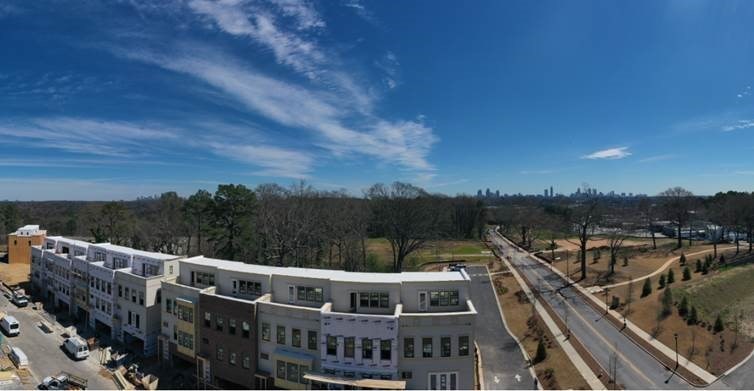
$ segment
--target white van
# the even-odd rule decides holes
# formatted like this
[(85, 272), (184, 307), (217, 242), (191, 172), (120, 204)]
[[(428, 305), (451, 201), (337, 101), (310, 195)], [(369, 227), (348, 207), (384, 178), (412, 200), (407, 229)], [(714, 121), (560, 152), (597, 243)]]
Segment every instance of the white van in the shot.
[(90, 352), (86, 343), (81, 337), (77, 336), (73, 336), (65, 340), (63, 345), (65, 349), (73, 358), (78, 359), (84, 359), (88, 357)]
[(18, 322), (15, 317), (9, 315), (5, 315), (0, 322), (0, 326), (3, 330), (8, 336), (15, 336), (19, 334), (20, 330), (20, 326)]
[(28, 358), (24, 352), (20, 348), (16, 347), (11, 348), (10, 358), (15, 364), (19, 368), (28, 367), (29, 363)]

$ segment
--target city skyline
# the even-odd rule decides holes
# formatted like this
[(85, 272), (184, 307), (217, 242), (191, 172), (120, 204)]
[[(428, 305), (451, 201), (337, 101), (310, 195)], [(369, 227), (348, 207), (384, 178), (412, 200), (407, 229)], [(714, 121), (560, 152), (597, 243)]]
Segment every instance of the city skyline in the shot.
[(10, 55), (0, 65), (0, 200), (93, 200), (130, 199), (173, 191), (186, 195), (224, 183), (241, 183), (250, 187), (271, 182), (287, 185), (303, 179), (319, 189), (345, 189), (357, 196), (375, 182), (407, 181), (434, 193), (471, 194), (492, 185), (509, 193), (542, 194), (545, 188), (569, 189), (584, 181), (620, 192), (655, 194), (677, 185), (704, 196), (727, 190), (751, 191), (754, 165), (753, 43), (747, 39), (754, 10), (751, 2), (637, 2), (606, 7), (597, 2), (577, 3), (481, 2), (462, 10), (418, 2), (205, 1), (130, 2), (107, 6), (77, 2), (33, 3), (13, 0), (0, 6), (0, 41)]

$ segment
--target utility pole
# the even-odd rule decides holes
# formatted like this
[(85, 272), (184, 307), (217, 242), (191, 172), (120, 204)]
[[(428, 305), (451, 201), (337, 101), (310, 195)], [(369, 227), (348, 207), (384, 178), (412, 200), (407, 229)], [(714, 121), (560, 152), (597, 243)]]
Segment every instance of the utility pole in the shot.
[(674, 333), (675, 344), (676, 362), (676, 370), (679, 366), (679, 362), (678, 347), (678, 334), (676, 333)]
[(604, 289), (605, 295), (605, 300), (606, 310), (605, 314), (608, 314), (609, 310), (608, 298), (609, 290), (610, 289), (606, 288)]

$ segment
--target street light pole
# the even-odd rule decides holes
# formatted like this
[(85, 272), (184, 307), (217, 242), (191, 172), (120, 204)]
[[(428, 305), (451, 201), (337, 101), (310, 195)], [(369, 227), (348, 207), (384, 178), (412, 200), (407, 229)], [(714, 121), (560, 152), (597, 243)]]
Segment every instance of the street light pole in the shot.
[(676, 333), (674, 333), (675, 343), (676, 362), (676, 369), (677, 369), (679, 365), (678, 352), (678, 334)]
[(607, 288), (604, 289), (605, 295), (605, 300), (606, 310), (605, 314), (608, 314), (609, 310), (608, 299), (608, 295), (609, 289)]

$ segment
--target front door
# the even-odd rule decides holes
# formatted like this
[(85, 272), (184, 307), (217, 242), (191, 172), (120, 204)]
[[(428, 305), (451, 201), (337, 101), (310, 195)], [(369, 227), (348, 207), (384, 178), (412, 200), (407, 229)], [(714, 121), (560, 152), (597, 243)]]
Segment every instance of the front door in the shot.
[(350, 292), (350, 308), (351, 312), (356, 312), (357, 310), (357, 292)]
[(424, 312), (428, 311), (427, 310), (427, 292), (421, 291), (423, 292), (419, 292), (419, 303), (418, 308), (419, 306), (419, 311)]
[(293, 286), (289, 286), (288, 289), (288, 302), (292, 304), (293, 303), (295, 302), (295, 287)]

